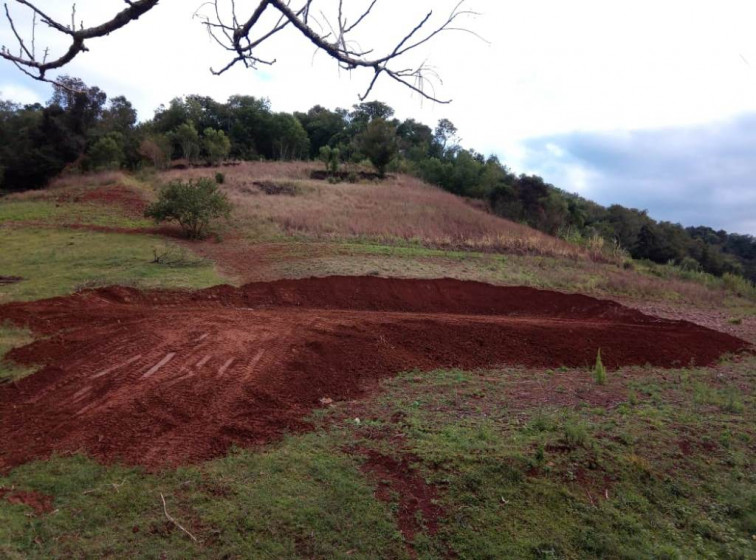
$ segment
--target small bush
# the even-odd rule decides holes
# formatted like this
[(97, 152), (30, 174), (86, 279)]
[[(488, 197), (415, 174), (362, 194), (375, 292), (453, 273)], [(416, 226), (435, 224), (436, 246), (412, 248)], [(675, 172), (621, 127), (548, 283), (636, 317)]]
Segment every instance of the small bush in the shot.
[(723, 393), (722, 403), (721, 407), (724, 411), (732, 413), (739, 414), (743, 412), (745, 407), (740, 392), (737, 387), (728, 387)]
[(225, 174), (221, 172), (217, 172), (215, 175), (215, 179), (216, 183), (220, 185), (225, 183)]
[(340, 164), (340, 150), (337, 148), (332, 148), (329, 146), (324, 146), (320, 148), (319, 157), (324, 164), (325, 164), (326, 172), (332, 177), (338, 172)]
[(601, 355), (601, 350), (599, 349), (597, 353), (596, 361), (594, 369), (594, 378), (597, 384), (602, 385), (606, 384), (607, 377), (605, 368), (602, 362)]
[(191, 239), (200, 239), (206, 237), (212, 220), (229, 217), (232, 207), (225, 194), (219, 191), (217, 183), (213, 180), (208, 178), (203, 178), (196, 181), (191, 180), (184, 182), (180, 180), (173, 181), (160, 191), (158, 201), (150, 205), (145, 212), (145, 217), (152, 218), (158, 223), (166, 221), (177, 221), (187, 237)]
[(590, 438), (586, 425), (582, 422), (570, 419), (568, 419), (563, 426), (563, 441), (569, 446), (574, 448), (579, 447), (586, 447)]

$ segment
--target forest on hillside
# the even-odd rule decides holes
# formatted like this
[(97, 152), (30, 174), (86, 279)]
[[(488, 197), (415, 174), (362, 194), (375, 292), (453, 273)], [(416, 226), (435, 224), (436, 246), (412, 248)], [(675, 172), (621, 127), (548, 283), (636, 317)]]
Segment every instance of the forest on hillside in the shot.
[(333, 176), (350, 165), (370, 161), (382, 175), (386, 170), (411, 174), (460, 196), (481, 200), (492, 213), (581, 244), (596, 238), (619, 246), (634, 258), (677, 265), (689, 271), (701, 271), (720, 276), (726, 273), (742, 275), (756, 282), (756, 238), (701, 226), (685, 228), (679, 224), (654, 220), (646, 211), (614, 205), (607, 208), (550, 184), (537, 175), (515, 174), (495, 156), (488, 156), (460, 146), (455, 125), (442, 118), (434, 128), (413, 119), (397, 120), (391, 107), (379, 101), (361, 103), (349, 109), (329, 109), (317, 105), (302, 113), (273, 112), (269, 100), (243, 95), (231, 96), (225, 104), (205, 96), (189, 95), (159, 107), (152, 118), (138, 123), (135, 107), (123, 96), (110, 98), (98, 87), (88, 86), (78, 79), (64, 76), (47, 104), (22, 105), (0, 100), (0, 189), (5, 192), (41, 188), (64, 170), (84, 172), (107, 169), (140, 169), (147, 166), (163, 169), (175, 165), (215, 165), (228, 158), (239, 160), (323, 160)]

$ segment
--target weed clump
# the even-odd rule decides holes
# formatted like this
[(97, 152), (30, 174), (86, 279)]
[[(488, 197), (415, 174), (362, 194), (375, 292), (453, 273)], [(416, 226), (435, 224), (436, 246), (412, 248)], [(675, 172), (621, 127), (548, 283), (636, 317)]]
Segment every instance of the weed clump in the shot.
[(596, 362), (594, 368), (594, 378), (596, 383), (600, 385), (606, 385), (607, 375), (605, 367), (603, 364), (601, 356), (601, 350), (599, 349), (597, 353)]

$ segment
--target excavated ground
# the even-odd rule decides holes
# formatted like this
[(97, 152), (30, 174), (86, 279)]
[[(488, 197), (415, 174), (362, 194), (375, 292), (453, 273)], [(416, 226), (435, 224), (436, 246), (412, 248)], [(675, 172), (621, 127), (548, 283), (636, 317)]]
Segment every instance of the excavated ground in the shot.
[(330, 277), (248, 284), (240, 288), (222, 286), (196, 292), (145, 292), (119, 287), (85, 291), (69, 297), (0, 306), (0, 323), (6, 320), (25, 325), (45, 337), (8, 355), (17, 362), (43, 364), (39, 373), (0, 388), (0, 470), (52, 454), (82, 451), (107, 462), (117, 461), (157, 468), (208, 459), (225, 453), (232, 444), (247, 446), (269, 442), (287, 429), (306, 429), (302, 419), (325, 399), (352, 399), (374, 388), (379, 379), (411, 368), (474, 367), (509, 364), (543, 367), (581, 367), (593, 364), (599, 347), (608, 368), (644, 363), (665, 367), (709, 364), (726, 352), (739, 352), (749, 345), (740, 339), (690, 323), (658, 319), (609, 301), (526, 288), (510, 288), (452, 280), (402, 280), (371, 277)]

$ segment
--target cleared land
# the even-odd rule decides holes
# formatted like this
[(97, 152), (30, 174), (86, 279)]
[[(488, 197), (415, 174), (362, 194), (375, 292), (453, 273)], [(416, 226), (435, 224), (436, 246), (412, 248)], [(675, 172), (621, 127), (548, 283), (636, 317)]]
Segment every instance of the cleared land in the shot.
[(629, 365), (677, 366), (690, 364), (709, 365), (724, 354), (747, 349), (747, 342), (693, 324), (656, 319), (612, 303), (577, 295), (454, 281), (397, 280), (353, 277), (328, 278), (215, 288), (195, 293), (143, 292), (114, 287), (84, 293), (68, 298), (0, 307), (0, 320), (12, 320), (49, 337), (44, 340), (12, 352), (9, 357), (20, 363), (46, 363), (45, 369), (17, 384), (0, 389), (0, 433), (0, 469), (59, 452), (84, 451), (99, 458), (149, 466), (175, 465), (219, 456), (233, 446), (266, 443), (286, 430), (299, 427), (303, 417), (319, 404), (361, 396), (378, 381), (404, 369), (450, 367), (472, 368), (502, 364), (538, 367), (589, 367), (601, 348), (604, 362), (612, 369)]
[[(0, 385), (0, 556), (15, 558), (85, 557), (226, 558), (423, 558), (627, 559), (752, 558), (756, 521), (754, 358), (747, 346), (756, 342), (755, 306), (746, 293), (713, 278), (637, 263), (630, 270), (595, 258), (587, 247), (575, 247), (490, 215), (447, 194), (399, 176), (386, 184), (331, 185), (310, 180), (308, 165), (254, 164), (226, 169), (226, 189), (239, 209), (218, 239), (192, 245), (178, 240), (172, 227), (157, 229), (139, 215), (162, 179), (213, 174), (215, 170), (176, 171), (139, 180), (119, 174), (65, 178), (50, 190), (4, 198), (0, 204), (3, 275), (0, 316)], [(447, 277), (555, 289), (573, 294), (443, 280)], [(592, 370), (598, 347), (609, 369), (606, 384), (596, 383)], [(281, 279), (333, 274), (369, 276), (294, 281)], [(238, 284), (190, 291), (224, 282), (215, 269)], [(621, 299), (626, 307), (575, 293)], [(376, 275), (432, 280), (391, 280)]]

